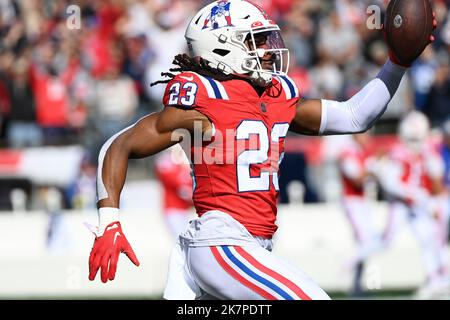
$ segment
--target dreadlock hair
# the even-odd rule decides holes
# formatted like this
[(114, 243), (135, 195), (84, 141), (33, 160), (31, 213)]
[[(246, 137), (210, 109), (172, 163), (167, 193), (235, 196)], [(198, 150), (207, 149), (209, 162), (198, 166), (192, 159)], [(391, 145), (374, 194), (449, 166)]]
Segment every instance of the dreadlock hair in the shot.
[(172, 72), (184, 72), (189, 71), (197, 73), (203, 76), (212, 78), (218, 81), (225, 81), (233, 79), (233, 75), (228, 75), (224, 74), (221, 70), (212, 67), (208, 65), (206, 61), (200, 58), (192, 58), (185, 54), (179, 54), (174, 57), (173, 64), (179, 67), (169, 69), (169, 72), (162, 72), (161, 76), (170, 78), (165, 80), (159, 80), (150, 84), (151, 88), (152, 87), (158, 84), (167, 84), (177, 75)]

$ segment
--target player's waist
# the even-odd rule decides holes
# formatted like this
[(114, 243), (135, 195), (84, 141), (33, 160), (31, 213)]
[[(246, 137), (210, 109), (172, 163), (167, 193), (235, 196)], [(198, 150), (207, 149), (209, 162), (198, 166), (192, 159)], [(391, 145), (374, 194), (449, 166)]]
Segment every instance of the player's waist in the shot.
[(228, 245), (243, 246), (248, 245), (251, 243), (257, 244), (269, 250), (272, 250), (272, 239), (265, 237), (252, 235), (243, 224), (238, 221), (229, 214), (218, 210), (213, 210), (206, 212), (197, 219), (192, 220), (186, 231), (180, 235), (180, 241), (186, 245), (194, 247), (207, 246)]

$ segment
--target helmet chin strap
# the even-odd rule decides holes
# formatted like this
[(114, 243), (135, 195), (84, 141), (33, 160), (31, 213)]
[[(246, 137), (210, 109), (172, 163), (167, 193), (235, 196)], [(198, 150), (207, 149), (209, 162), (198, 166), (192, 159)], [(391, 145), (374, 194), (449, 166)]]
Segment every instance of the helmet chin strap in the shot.
[[(270, 85), (271, 85), (273, 76), (271, 75), (273, 74), (257, 71), (250, 71), (247, 77), (256, 85), (260, 87), (266, 87)], [(257, 61), (254, 59), (249, 59), (244, 62), (243, 68), (248, 70), (249, 69), (254, 69), (257, 65)]]
[(250, 73), (250, 78), (253, 83), (258, 86), (262, 87), (266, 87), (270, 85), (271, 85), (273, 76), (271, 74), (258, 72), (259, 71), (254, 71)]

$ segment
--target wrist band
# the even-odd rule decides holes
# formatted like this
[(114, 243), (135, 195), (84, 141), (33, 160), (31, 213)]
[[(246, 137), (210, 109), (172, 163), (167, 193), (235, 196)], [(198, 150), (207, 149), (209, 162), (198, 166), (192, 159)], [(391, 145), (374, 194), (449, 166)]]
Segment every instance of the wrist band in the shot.
[(119, 221), (119, 208), (103, 207), (99, 208), (98, 212), (99, 224), (99, 235), (103, 235), (105, 229), (110, 223), (114, 222)]
[(393, 97), (401, 81), (401, 80), (407, 69), (407, 68), (398, 65), (394, 63), (389, 59), (382, 68), (377, 76), (377, 77), (384, 82), (392, 98)]

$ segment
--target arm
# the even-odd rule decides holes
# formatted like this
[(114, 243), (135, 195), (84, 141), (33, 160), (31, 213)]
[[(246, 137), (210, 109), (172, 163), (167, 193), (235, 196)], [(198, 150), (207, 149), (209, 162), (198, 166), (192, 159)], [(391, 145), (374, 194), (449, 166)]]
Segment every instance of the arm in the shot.
[[(341, 102), (325, 100), (301, 100), (297, 106), (297, 112), (291, 124), (290, 130), (297, 133), (311, 135), (351, 134), (364, 132), (371, 128), (376, 121), (383, 115), (389, 102), (393, 97), (408, 66), (402, 67), (398, 59), (389, 47), (389, 59), (375, 79), (370, 82), (360, 91), (349, 100), (345, 102)], [(433, 31), (437, 26), (437, 22), (435, 13), (433, 11)], [(432, 34), (429, 37), (429, 44), (436, 40)], [(422, 54), (422, 52), (417, 52), (416, 58)], [(386, 30), (382, 28), (385, 34)]]
[(132, 126), (123, 130), (108, 140), (103, 146), (100, 152), (99, 157), (98, 179), (97, 183), (98, 191), (98, 208), (108, 207), (119, 208), (119, 200), (121, 191), (125, 181), (128, 163), (128, 159), (138, 159), (148, 157), (157, 153), (181, 141), (181, 140), (173, 141), (172, 136), (177, 129), (184, 129), (190, 132), (194, 132), (194, 123), (198, 122), (202, 123), (202, 131), (204, 132), (210, 128), (210, 122), (206, 117), (197, 111), (193, 110), (184, 110), (172, 107), (168, 107), (161, 112), (155, 113), (143, 118)]
[(388, 60), (379, 73), (376, 78), (371, 81), (361, 90), (350, 99), (344, 102), (340, 102), (327, 100), (302, 100), (298, 103), (296, 114), (291, 124), (290, 130), (297, 133), (311, 135), (351, 134), (364, 132), (371, 128), (376, 121), (384, 114), (388, 104), (394, 95), (406, 70), (407, 69), (397, 65)]
[(135, 265), (139, 265), (137, 258), (122, 231), (119, 219), (119, 206), (120, 194), (124, 186), (129, 158), (144, 158), (155, 154), (181, 141), (181, 138), (174, 139), (172, 135), (178, 129), (184, 129), (190, 132), (194, 131), (194, 124), (198, 121), (202, 124), (201, 128), (203, 132), (210, 128), (209, 120), (196, 110), (183, 110), (171, 107), (167, 107), (162, 111), (143, 118), (133, 125), (123, 130), (109, 139), (102, 148), (99, 155), (99, 163), (97, 181), (98, 194), (99, 224), (98, 229), (92, 230), (96, 236), (89, 260), (89, 280), (94, 280), (97, 273), (101, 267), (101, 281), (106, 282), (114, 279), (120, 252), (125, 253)]
[(343, 175), (344, 175), (355, 188), (363, 188), (367, 175), (366, 171), (361, 167), (355, 159), (350, 158), (341, 160), (340, 165), (341, 171)]

